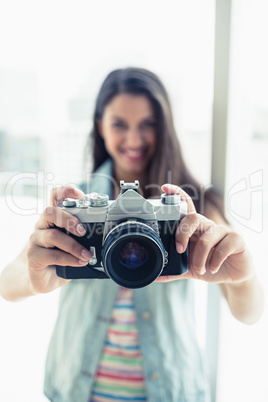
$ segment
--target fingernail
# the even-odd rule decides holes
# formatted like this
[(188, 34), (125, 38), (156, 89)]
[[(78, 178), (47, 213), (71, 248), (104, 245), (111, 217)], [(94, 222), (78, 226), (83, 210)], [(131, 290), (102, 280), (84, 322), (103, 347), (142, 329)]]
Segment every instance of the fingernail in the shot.
[(91, 253), (86, 249), (83, 249), (81, 253), (82, 257), (86, 260), (88, 261), (91, 257)]
[(184, 248), (183, 248), (182, 244), (181, 244), (177, 242), (176, 243), (176, 249), (178, 253), (182, 253)]
[(77, 233), (81, 235), (85, 235), (86, 231), (82, 224), (81, 223), (77, 225), (76, 228)]
[(81, 260), (79, 260), (79, 264), (82, 265), (86, 265), (87, 263), (87, 261)]
[(74, 191), (77, 196), (80, 197), (85, 197), (85, 196), (84, 192), (78, 189), (75, 189)]
[(206, 269), (204, 268), (203, 267), (199, 273), (200, 275), (204, 275), (206, 273)]

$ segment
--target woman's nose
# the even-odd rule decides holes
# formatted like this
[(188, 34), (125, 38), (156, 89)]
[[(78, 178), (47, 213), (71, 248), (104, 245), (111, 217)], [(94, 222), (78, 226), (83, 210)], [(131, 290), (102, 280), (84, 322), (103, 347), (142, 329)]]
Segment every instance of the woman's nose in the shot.
[(137, 147), (142, 145), (144, 141), (143, 138), (142, 133), (137, 129), (135, 128), (131, 129), (130, 127), (127, 137), (127, 145), (130, 147)]

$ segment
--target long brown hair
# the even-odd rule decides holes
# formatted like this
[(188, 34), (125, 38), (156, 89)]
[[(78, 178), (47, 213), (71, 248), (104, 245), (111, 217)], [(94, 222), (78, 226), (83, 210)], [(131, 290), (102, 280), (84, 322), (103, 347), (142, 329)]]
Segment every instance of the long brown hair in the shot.
[(164, 86), (158, 77), (153, 73), (145, 69), (130, 67), (132, 68), (118, 69), (113, 71), (107, 76), (102, 85), (98, 94), (94, 114), (94, 124), (90, 134), (88, 148), (92, 150), (93, 164), (93, 172), (110, 156), (106, 150), (104, 141), (98, 129), (97, 121), (102, 119), (105, 108), (114, 97), (120, 94), (125, 93), (133, 95), (144, 95), (149, 99), (153, 107), (157, 121), (156, 128), (157, 132), (156, 151), (150, 162), (147, 171), (146, 181), (149, 185), (143, 190), (143, 194), (146, 198), (160, 196), (160, 188), (162, 184), (169, 182), (181, 186), (193, 199), (197, 212), (204, 213), (205, 205), (206, 201), (210, 201), (223, 215), (223, 206), (221, 200), (214, 191), (208, 189), (204, 192), (202, 187), (189, 171), (185, 163), (182, 155), (181, 148), (174, 126), (170, 102), (168, 95)]

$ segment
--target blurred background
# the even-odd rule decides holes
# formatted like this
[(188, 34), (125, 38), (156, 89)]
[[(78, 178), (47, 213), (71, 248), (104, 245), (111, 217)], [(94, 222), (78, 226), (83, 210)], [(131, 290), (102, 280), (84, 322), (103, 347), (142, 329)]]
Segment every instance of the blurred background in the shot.
[[(100, 85), (105, 77), (112, 69), (129, 66), (137, 66), (150, 69), (160, 76), (170, 95), (176, 129), (189, 167), (204, 186), (211, 185), (211, 165), (214, 77), (215, 14), (216, 0), (188, 0), (145, 1), (103, 0), (95, 2), (89, 0), (19, 1), (0, 2), (0, 205), (1, 269), (16, 256), (26, 242), (38, 217), (45, 207), (47, 198), (52, 187), (69, 183), (77, 184), (84, 180), (90, 168), (90, 158), (84, 166), (84, 149), (91, 126), (94, 103)], [(228, 218), (247, 241), (266, 294), (268, 290), (268, 271), (266, 254), (268, 194), (268, 83), (267, 22), (268, 8), (266, 0), (217, 0), (225, 13), (224, 4), (231, 4), (231, 29), (225, 33), (230, 36), (230, 52), (227, 132), (228, 136), (225, 194)], [(19, 303), (10, 303), (0, 298), (0, 401), (43, 402), (47, 400), (42, 394), (43, 374), (47, 347), (57, 312), (58, 290), (52, 294), (39, 296)], [(223, 301), (220, 310), (220, 329), (217, 374), (217, 402), (265, 402), (268, 397), (267, 373), (268, 369), (268, 316), (267, 311), (255, 326), (246, 326), (233, 319)], [(197, 284), (197, 323), (200, 346), (205, 349), (206, 327), (206, 288), (204, 284)]]

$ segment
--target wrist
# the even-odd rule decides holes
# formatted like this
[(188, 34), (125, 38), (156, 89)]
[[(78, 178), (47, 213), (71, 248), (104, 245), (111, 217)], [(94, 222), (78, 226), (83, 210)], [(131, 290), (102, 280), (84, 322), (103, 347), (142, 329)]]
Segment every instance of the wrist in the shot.
[(33, 296), (38, 294), (39, 293), (35, 291), (32, 283), (30, 279), (29, 272), (26, 279), (26, 286), (27, 292), (29, 296)]
[(240, 321), (246, 324), (252, 324), (259, 320), (263, 312), (264, 308), (264, 293), (261, 284), (254, 272), (250, 277), (241, 282), (225, 283), (222, 289), (233, 315)]
[(236, 290), (236, 291), (240, 289), (242, 290), (244, 288), (255, 285), (258, 283), (258, 280), (256, 275), (255, 272), (251, 272), (253, 273), (246, 278), (242, 280), (224, 283), (225, 287), (231, 290), (232, 289)]

